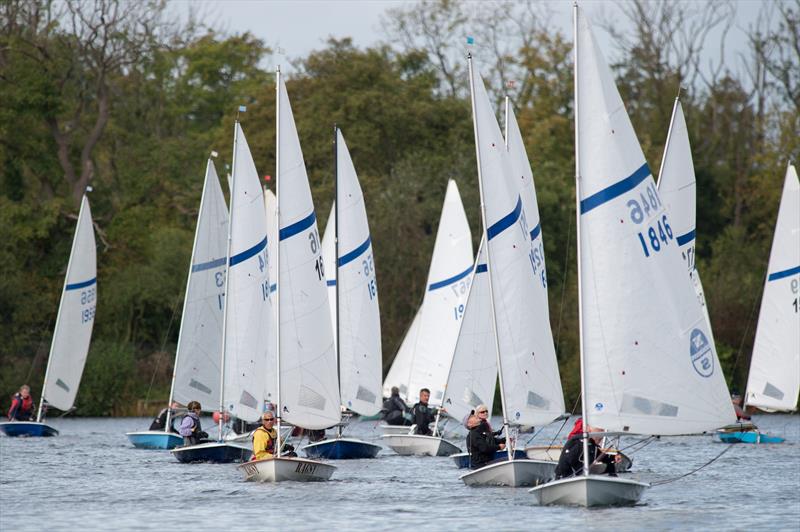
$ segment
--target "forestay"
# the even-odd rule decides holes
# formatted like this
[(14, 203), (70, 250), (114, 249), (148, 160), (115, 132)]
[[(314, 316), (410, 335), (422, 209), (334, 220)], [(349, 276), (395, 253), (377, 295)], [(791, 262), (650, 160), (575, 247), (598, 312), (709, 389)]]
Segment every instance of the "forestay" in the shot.
[(580, 274), (587, 412), (584, 421), (607, 431), (670, 435), (708, 431), (736, 420), (708, 325), (684, 269), (670, 218), (659, 195), (608, 66), (599, 49), (587, 21), (578, 7), (576, 100), (581, 104), (577, 120), (578, 167), (580, 218)]
[(447, 386), (444, 397), (444, 405), (449, 415), (455, 419), (460, 421), (479, 405), (484, 404), (492, 411), (495, 387), (497, 380), (497, 368), (495, 342), (493, 330), (485, 248), (485, 241), (481, 241), (466, 303), (447, 382)]
[(377, 414), (382, 406), (381, 386), (382, 362), (380, 322), (377, 285), (373, 252), (364, 199), (355, 169), (341, 131), (337, 130), (337, 168), (338, 240), (338, 272), (334, 278), (338, 284), (338, 310), (340, 383), (342, 405), (362, 415), (369, 416)]
[(438, 229), (427, 284), (427, 290), (423, 301), (419, 326), (411, 362), (408, 383), (408, 401), (418, 401), (420, 388), (428, 388), (431, 392), (430, 405), (441, 405), (458, 333), (473, 269), (473, 253), (470, 229), (455, 181), (450, 179)]
[(488, 250), (488, 270), (491, 280), (499, 354), (499, 360), (505, 416), (509, 422), (528, 425), (539, 425), (551, 422), (564, 413), (564, 402), (549, 320), (546, 286), (537, 270), (531, 238), (531, 229), (523, 213), (522, 201), (516, 175), (522, 172), (521, 164), (512, 164), (482, 80), (473, 67), (475, 131)]
[(215, 409), (220, 395), (220, 379), (223, 329), (223, 316), (228, 226), (228, 210), (213, 162), (208, 159), (188, 277), (176, 354), (174, 382), (172, 398), (185, 405), (195, 399), (207, 410)]
[(87, 196), (83, 195), (82, 200), (57, 317), (43, 390), (43, 398), (49, 405), (65, 411), (73, 406), (80, 382), (89, 348), (94, 320), (97, 297), (96, 258), (96, 246), (90, 207)]
[(769, 411), (790, 411), (795, 409), (800, 391), (800, 183), (794, 166), (789, 165), (786, 174), (764, 288), (758, 324), (749, 373), (745, 403)]
[(278, 125), (278, 161), (279, 257), (280, 265), (278, 293), (279, 305), (280, 406), (282, 419), (303, 428), (322, 429), (337, 424), (340, 420), (340, 403), (335, 351), (326, 284), (326, 278), (314, 208), (302, 153), (285, 85), (279, 76), (278, 87), (279, 108)]
[(264, 199), (257, 171), (241, 126), (236, 122), (231, 190), (229, 260), (225, 306), (223, 407), (234, 416), (251, 422), (258, 420), (262, 412), (265, 395), (265, 378), (273, 335), (272, 299), (269, 290), (270, 285), (267, 226)]

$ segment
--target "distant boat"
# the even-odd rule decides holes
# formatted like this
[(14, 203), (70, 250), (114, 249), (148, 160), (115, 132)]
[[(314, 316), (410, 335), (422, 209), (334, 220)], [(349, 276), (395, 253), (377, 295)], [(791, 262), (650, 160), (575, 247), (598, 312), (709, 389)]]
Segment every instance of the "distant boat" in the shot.
[(0, 422), (0, 431), (8, 436), (57, 436), (59, 431), (44, 422), (45, 404), (67, 412), (72, 408), (77, 394), (89, 348), (94, 321), (97, 298), (96, 245), (88, 197), (84, 193), (82, 200), (63, 287), (36, 421), (16, 421)]
[(265, 379), (271, 353), (272, 300), (270, 292), (267, 219), (262, 189), (250, 150), (238, 119), (234, 125), (234, 152), (232, 169), (230, 211), (226, 253), (228, 266), (225, 270), (221, 351), (222, 357), (219, 391), (219, 408), (218, 435), (216, 441), (176, 448), (171, 451), (180, 462), (207, 461), (217, 463), (227, 463), (248, 460), (252, 454), (251, 446), (245, 442), (224, 439), (222, 426), (226, 416), (250, 422), (260, 420), (267, 394)]
[[(752, 406), (768, 412), (795, 411), (800, 391), (800, 183), (795, 167), (789, 163), (786, 173), (765, 282), (744, 402), (745, 407)], [(762, 433), (756, 429), (745, 431), (720, 432), (719, 437), (724, 443), (782, 443), (783, 438)]]
[[(196, 399), (208, 410), (220, 399), (220, 357), (222, 349), (224, 290), (227, 246), (228, 220), (228, 210), (213, 162), (209, 157), (207, 163), (189, 270), (169, 400), (168, 407), (175, 401), (185, 405)], [(173, 449), (183, 443), (183, 437), (171, 431), (173, 411), (169, 409), (164, 429), (129, 432), (125, 434), (135, 447), (150, 449)]]
[[(339, 373), (339, 389), (342, 407), (361, 415), (374, 416), (380, 411), (382, 404), (381, 384), (382, 364), (380, 321), (375, 265), (364, 199), (350, 155), (340, 130), (335, 128), (335, 198), (333, 218), (333, 235), (326, 231), (332, 227), (329, 219), (323, 242), (323, 259), (326, 265), (326, 278), (330, 300), (330, 280), (334, 281), (332, 317)], [(308, 444), (302, 449), (310, 458), (344, 459), (373, 458), (381, 451), (381, 446), (351, 437), (343, 437), (340, 423), (336, 437)], [(333, 254), (325, 258), (326, 238), (334, 240)]]
[[(584, 430), (602, 429), (604, 434), (678, 435), (706, 432), (736, 419), (705, 316), (687, 277), (667, 211), (659, 195), (610, 70), (601, 53), (581, 8), (574, 6), (575, 55), (576, 209), (577, 220), (579, 317), (581, 365), (581, 394)], [(635, 504), (650, 484), (618, 477), (589, 474), (590, 463), (585, 462), (582, 474), (549, 482), (530, 490), (539, 504), (598, 506)], [(588, 432), (583, 432), (583, 455), (588, 455)]]
[[(331, 319), (327, 297), (326, 278), (315, 212), (302, 152), (285, 84), (279, 69), (276, 74), (277, 136), (276, 176), (277, 192), (277, 227), (279, 227), (277, 296), (277, 365), (277, 451), (282, 448), (281, 424), (287, 422), (295, 426), (313, 430), (325, 429), (339, 424), (341, 420), (339, 385)], [(248, 481), (276, 482), (283, 481), (328, 481), (337, 467), (330, 464), (309, 459), (276, 455), (271, 458), (256, 460), (237, 466)]]

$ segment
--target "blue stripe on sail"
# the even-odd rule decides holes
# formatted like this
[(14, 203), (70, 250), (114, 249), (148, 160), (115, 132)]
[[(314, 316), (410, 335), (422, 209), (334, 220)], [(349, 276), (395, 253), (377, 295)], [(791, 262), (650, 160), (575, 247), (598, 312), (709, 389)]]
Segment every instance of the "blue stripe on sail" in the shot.
[(279, 240), (285, 240), (299, 233), (312, 226), (316, 219), (315, 213), (313, 210), (310, 215), (303, 219), (280, 230), (279, 235)]
[(339, 258), (338, 264), (340, 268), (341, 267), (356, 259), (368, 249), (370, 245), (371, 241), (371, 237), (369, 235), (365, 241), (355, 249)]
[(264, 249), (267, 245), (267, 237), (265, 236), (263, 240), (254, 246), (238, 254), (231, 257), (229, 264), (231, 267), (236, 265), (254, 256)]
[(331, 287), (332, 286), (336, 286), (336, 280), (327, 280), (327, 286)]
[(538, 237), (541, 232), (541, 224), (539, 223), (533, 229), (530, 233), (531, 240), (534, 240)]
[(96, 283), (96, 277), (89, 280), (82, 282), (70, 284), (66, 285), (65, 290), (74, 290), (84, 288), (92, 285)]
[(226, 260), (225, 258), (217, 259), (203, 263), (192, 265), (191, 270), (192, 273), (203, 271), (219, 267), (225, 265)]
[(487, 264), (478, 264), (475, 271), (476, 274), (480, 273), (484, 273), (488, 271)]
[(645, 163), (630, 176), (588, 197), (580, 202), (581, 214), (585, 214), (595, 208), (618, 197), (634, 188), (647, 178), (651, 173), (648, 165)]
[(518, 197), (518, 201), (513, 211), (496, 222), (487, 229), (487, 239), (490, 240), (497, 236), (505, 230), (513, 225), (519, 218), (522, 209), (521, 198)]
[(473, 270), (473, 266), (469, 266), (466, 270), (450, 278), (434, 283), (429, 286), (428, 291), (432, 291), (449, 285), (458, 281), (469, 275)]
[(694, 229), (689, 232), (683, 235), (677, 237), (677, 242), (679, 246), (682, 246), (694, 240), (696, 235)]
[(796, 274), (800, 274), (800, 265), (792, 268), (785, 270), (773, 273), (768, 275), (768, 281), (773, 281), (789, 277)]

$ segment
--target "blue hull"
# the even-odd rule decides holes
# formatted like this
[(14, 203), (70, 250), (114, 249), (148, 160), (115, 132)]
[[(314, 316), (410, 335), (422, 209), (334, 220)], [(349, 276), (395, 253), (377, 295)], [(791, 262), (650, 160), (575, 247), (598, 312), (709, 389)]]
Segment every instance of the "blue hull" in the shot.
[(126, 434), (131, 443), (137, 448), (146, 449), (158, 449), (167, 450), (175, 448), (183, 443), (183, 438), (177, 434), (160, 431), (142, 431), (140, 432), (131, 432)]
[(22, 422), (17, 421), (13, 422), (6, 422), (0, 423), (0, 432), (10, 437), (49, 437), (59, 435), (58, 431), (52, 427), (43, 423), (35, 422)]
[(772, 436), (755, 431), (749, 431), (745, 432), (722, 432), (717, 434), (723, 443), (747, 443), (751, 444), (768, 443), (782, 443), (786, 440), (780, 437)]
[(340, 459), (362, 459), (375, 458), (382, 448), (381, 446), (375, 444), (348, 438), (337, 438), (309, 444), (302, 449), (308, 458), (337, 460)]
[(225, 463), (244, 462), (250, 460), (252, 454), (252, 450), (227, 443), (212, 442), (199, 444), (194, 446), (178, 447), (170, 451), (182, 463), (202, 462), (217, 463)]
[[(459, 469), (469, 468), (470, 462), (470, 457), (469, 453), (459, 453), (451, 456), (456, 465)], [(495, 460), (505, 460), (507, 457), (507, 451), (503, 450), (499, 450), (495, 452)], [(527, 456), (524, 450), (514, 450), (514, 459), (526, 459)]]

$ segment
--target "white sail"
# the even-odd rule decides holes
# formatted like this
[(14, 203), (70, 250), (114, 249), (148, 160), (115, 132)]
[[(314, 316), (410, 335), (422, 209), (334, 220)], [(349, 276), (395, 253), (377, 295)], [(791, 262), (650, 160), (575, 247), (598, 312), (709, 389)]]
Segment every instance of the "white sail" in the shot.
[(382, 368), (381, 334), (377, 285), (373, 252), (364, 199), (355, 169), (341, 131), (337, 130), (337, 173), (338, 235), (338, 274), (333, 277), (338, 282), (339, 340), (339, 357), (340, 383), (342, 405), (362, 415), (369, 416), (377, 414), (382, 406), (381, 384)]
[(420, 322), (412, 357), (409, 377), (407, 382), (409, 402), (418, 401), (420, 388), (428, 388), (431, 392), (430, 405), (441, 405), (458, 333), (473, 269), (473, 253), (470, 229), (455, 181), (449, 180), (428, 277), (427, 289), (422, 306)]
[(265, 203), (267, 219), (268, 249), (268, 255), (270, 259), (269, 264), (269, 277), (271, 284), (270, 289), (271, 293), (275, 293), (277, 276), (276, 265), (277, 250), (278, 242), (277, 217), (276, 213), (277, 205), (277, 200), (274, 193), (270, 189), (265, 189)]
[(383, 393), (386, 398), (390, 396), (392, 387), (398, 387), (400, 396), (405, 400), (409, 399), (408, 379), (411, 372), (411, 366), (414, 356), (414, 351), (417, 344), (417, 340), (422, 313), (422, 307), (421, 305), (414, 317), (414, 318), (403, 339), (385, 379), (383, 386)]
[(96, 246), (90, 207), (87, 196), (83, 195), (57, 317), (43, 389), (43, 401), (61, 410), (68, 410), (73, 406), (78, 390), (89, 348), (94, 320), (97, 299)]
[(789, 164), (785, 179), (764, 288), (744, 403), (769, 411), (791, 411), (795, 409), (800, 391), (800, 183), (795, 167)]
[(322, 240), (322, 254), (323, 262), (325, 266), (326, 280), (328, 291), (328, 298), (332, 324), (333, 329), (334, 345), (336, 345), (336, 338), (337, 334), (335, 321), (336, 317), (336, 291), (337, 273), (334, 260), (335, 252), (336, 225), (335, 222), (335, 200), (326, 223), (325, 231)]
[[(485, 216), (488, 266), (498, 342), (500, 379), (505, 417), (510, 422), (529, 425), (539, 425), (549, 423), (564, 413), (564, 403), (554, 346), (550, 328), (546, 286), (539, 275), (533, 274), (537, 270), (530, 227), (523, 212), (518, 174), (523, 171), (521, 163), (512, 163), (482, 80), (476, 72), (470, 82), (474, 93), (475, 135)], [(525, 148), (515, 145), (517, 150)]]
[[(271, 190), (265, 188), (264, 193), (267, 221), (269, 277), (272, 302), (272, 309), (270, 313), (272, 335), (277, 334), (277, 316), (275, 310), (277, 302), (275, 294), (277, 287), (277, 249), (278, 245), (277, 208), (277, 198)], [(266, 403), (274, 403), (277, 399), (277, 359), (276, 352), (277, 346), (271, 336), (267, 348), (267, 362), (264, 374), (264, 395)]]
[(236, 122), (235, 129), (234, 156), (231, 186), (229, 264), (227, 280), (225, 310), (223, 407), (234, 416), (251, 422), (260, 419), (266, 394), (265, 375), (269, 361), (269, 347), (274, 337), (272, 307), (270, 289), (267, 221), (263, 193), (256, 168), (241, 126)]
[(174, 373), (173, 399), (185, 405), (194, 400), (199, 401), (206, 410), (217, 409), (220, 392), (220, 381), (223, 323), (223, 316), (228, 226), (228, 210), (213, 162), (208, 159), (196, 229), (177, 348)]
[(581, 292), (582, 335), (585, 387), (585, 423), (611, 431), (665, 435), (706, 432), (736, 420), (708, 325), (683, 266), (671, 219), (658, 192), (608, 66), (601, 53), (581, 8), (577, 8), (576, 136), (578, 165), (580, 257), (579, 268)]
[(496, 350), (491, 311), (489, 285), (484, 241), (481, 241), (476, 262), (449, 374), (444, 399), (444, 405), (449, 415), (455, 419), (460, 421), (480, 404), (485, 404), (492, 411), (497, 375)]
[(340, 422), (340, 402), (335, 350), (326, 284), (325, 266), (321, 254), (321, 246), (307, 174), (284, 80), (279, 76), (278, 87), (278, 149), (279, 269), (278, 291), (279, 307), (280, 406), (282, 419), (296, 425), (311, 429), (323, 429)]
[(690, 276), (698, 299), (702, 307), (710, 328), (710, 321), (700, 277), (696, 267), (695, 247), (696, 239), (696, 180), (687, 128), (680, 101), (676, 98), (662, 161), (657, 187), (661, 199), (667, 210), (672, 225), (673, 235)]

